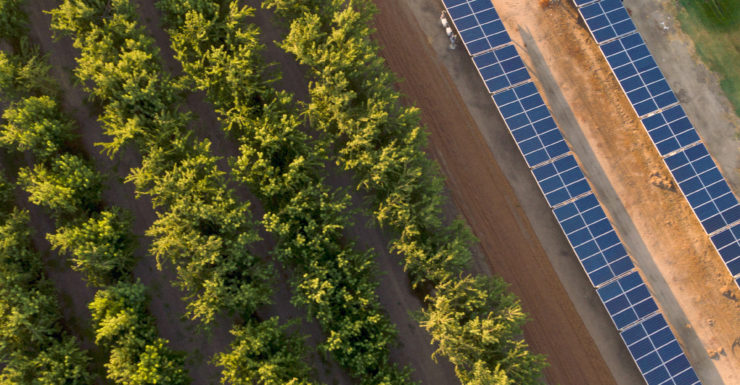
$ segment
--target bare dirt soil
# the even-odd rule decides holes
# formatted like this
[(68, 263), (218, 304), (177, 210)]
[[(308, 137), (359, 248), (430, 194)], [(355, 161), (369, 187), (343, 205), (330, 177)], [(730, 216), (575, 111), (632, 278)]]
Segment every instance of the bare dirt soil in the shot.
[[(674, 185), (668, 188), (651, 183), (651, 175), (671, 179), (669, 174), (595, 44), (579, 20), (573, 4), (565, 1), (543, 8), (539, 2), (524, 2), (512, 0), (497, 0), (495, 5), (513, 39), (534, 75), (567, 139), (579, 157), (595, 189), (615, 221), (619, 231), (687, 352), (692, 363), (705, 383), (740, 383), (740, 305), (737, 298), (740, 294), (715, 250), (681, 194)], [(704, 116), (709, 121), (701, 126), (727, 125), (725, 115)], [(670, 60), (689, 64), (695, 59), (678, 55)], [(700, 82), (690, 86), (701, 87)], [(671, 82), (671, 73), (666, 74)]]
[[(423, 120), (430, 130), (430, 153), (438, 160), (447, 179), (447, 186), (455, 204), (467, 220), (480, 242), (478, 257), (482, 263), (488, 262), (492, 271), (510, 282), (512, 290), (521, 298), (525, 310), (533, 320), (525, 326), (525, 338), (535, 352), (547, 354), (551, 367), (544, 372), (548, 383), (573, 384), (611, 384), (616, 383), (592, 338), (570, 300), (521, 207), (518, 199), (492, 155), (450, 76), (423, 34), (415, 16), (404, 2), (389, 0), (376, 0), (380, 12), (376, 20), (377, 33), (375, 37), (383, 48), (381, 52), (394, 72), (402, 78), (399, 86), (409, 100), (421, 108)], [(633, 368), (617, 368), (621, 377), (632, 383), (640, 378)], [(486, 130), (506, 130), (500, 118), (496, 117), (480, 128)], [(436, 10), (434, 19), (426, 18), (419, 23), (438, 22)], [(483, 96), (491, 111), (495, 113), (494, 105)], [(531, 179), (522, 165), (522, 177)], [(539, 219), (554, 223), (549, 215)], [(581, 283), (585, 284), (585, 275), (579, 271)], [(610, 326), (608, 318), (602, 317), (601, 321)], [(626, 360), (626, 352), (620, 352), (619, 356)]]

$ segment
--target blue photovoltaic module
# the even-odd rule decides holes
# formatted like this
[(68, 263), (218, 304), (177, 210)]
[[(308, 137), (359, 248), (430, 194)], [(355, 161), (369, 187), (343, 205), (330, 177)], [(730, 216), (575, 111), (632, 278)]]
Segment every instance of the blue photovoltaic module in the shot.
[(648, 385), (692, 385), (699, 384), (699, 380), (662, 314), (658, 313), (647, 318), (621, 332), (620, 334), (632, 357), (640, 369)]
[(469, 54), (473, 56), (511, 42), (510, 38), (503, 25), (490, 0), (444, 0), (444, 3), (453, 22)]

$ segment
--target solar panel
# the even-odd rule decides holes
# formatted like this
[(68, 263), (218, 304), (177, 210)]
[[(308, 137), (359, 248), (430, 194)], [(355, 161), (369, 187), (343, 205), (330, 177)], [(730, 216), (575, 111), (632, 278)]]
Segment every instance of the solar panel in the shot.
[(509, 45), (478, 55), (473, 58), (475, 65), (489, 92), (493, 93), (530, 79), (529, 74), (521, 58), (513, 45)]
[(555, 122), (533, 83), (529, 82), (493, 95), (493, 99), (498, 108), (527, 163), (530, 168), (567, 153), (569, 150)]
[(473, 56), (505, 44), (512, 42), (490, 0), (443, 0), (449, 14), (469, 54)]
[(604, 0), (579, 8), (581, 14), (593, 36), (597, 43), (601, 44), (607, 41), (636, 31), (636, 28), (627, 11), (620, 0)]
[(664, 156), (672, 152), (700, 141), (700, 139), (696, 131), (686, 115), (684, 110), (679, 104), (649, 117), (641, 120), (656, 147), (661, 155)]
[(544, 164), (533, 169), (532, 171), (542, 191), (551, 207), (572, 199), (587, 192), (591, 191), (590, 187), (581, 169), (572, 155), (568, 155), (551, 163)]
[(737, 276), (740, 272), (740, 223), (719, 232), (711, 237), (711, 241), (717, 249), (719, 253), (726, 265), (732, 276)]
[(605, 44), (600, 47), (614, 73), (636, 112), (641, 117), (660, 109), (668, 107), (678, 102), (677, 98), (671, 89), (639, 34), (636, 33)]
[(597, 290), (598, 294), (606, 308), (618, 330), (622, 330), (633, 323), (646, 317), (658, 311), (655, 301), (649, 292), (644, 282), (636, 271), (611, 282)]
[(708, 235), (739, 220), (740, 220), (740, 204), (716, 166), (703, 143), (683, 150), (664, 159), (673, 176)]
[(580, 7), (596, 1), (598, 0), (574, 0), (575, 5), (578, 7)]
[(636, 363), (648, 385), (687, 385), (700, 384), (699, 380), (662, 314), (658, 313), (624, 330), (620, 334), (632, 357)]
[(589, 194), (554, 210), (555, 215), (563, 231), (566, 235), (578, 258), (592, 283), (596, 287), (608, 281), (633, 269), (634, 266), (626, 251), (596, 198), (593, 194)]

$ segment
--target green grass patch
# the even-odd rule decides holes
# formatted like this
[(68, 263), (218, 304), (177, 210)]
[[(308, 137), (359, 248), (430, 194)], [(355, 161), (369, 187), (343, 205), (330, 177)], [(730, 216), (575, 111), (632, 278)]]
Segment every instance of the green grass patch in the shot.
[(691, 37), (695, 44), (697, 52), (706, 65), (720, 76), (720, 86), (732, 104), (736, 114), (740, 116), (740, 0), (679, 0), (680, 5), (678, 14), (678, 18), (682, 29)]
[(705, 28), (719, 30), (727, 29), (729, 30), (736, 29), (740, 24), (740, 0), (678, 0), (686, 11), (699, 20), (703, 24)]

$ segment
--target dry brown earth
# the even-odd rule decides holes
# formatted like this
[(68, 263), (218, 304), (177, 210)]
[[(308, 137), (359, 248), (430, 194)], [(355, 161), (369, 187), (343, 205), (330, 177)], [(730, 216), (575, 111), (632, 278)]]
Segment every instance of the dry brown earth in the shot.
[[(405, 3), (391, 0), (377, 0), (380, 13), (376, 20), (377, 38), (392, 70), (402, 77), (400, 88), (421, 109), (423, 121), (430, 129), (430, 152), (440, 163), (447, 180), (447, 186), (454, 201), (480, 240), (480, 257), (489, 262), (492, 270), (512, 284), (512, 290), (521, 298), (524, 308), (533, 318), (525, 327), (525, 336), (534, 351), (547, 354), (551, 367), (545, 371), (548, 383), (573, 384), (608, 384), (616, 382), (560, 282), (506, 178), (493, 157), (447, 71), (439, 62)], [(485, 130), (506, 130), (501, 120), (497, 118), (481, 128)], [(639, 381), (636, 372), (626, 369), (628, 379)], [(585, 275), (581, 272), (581, 280), (585, 282)], [(491, 103), (490, 110), (496, 111)], [(603, 322), (611, 322), (604, 317)]]

